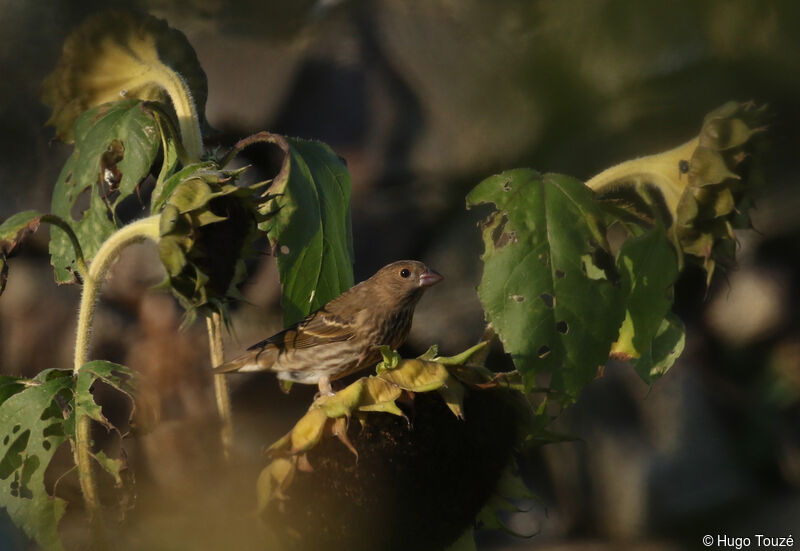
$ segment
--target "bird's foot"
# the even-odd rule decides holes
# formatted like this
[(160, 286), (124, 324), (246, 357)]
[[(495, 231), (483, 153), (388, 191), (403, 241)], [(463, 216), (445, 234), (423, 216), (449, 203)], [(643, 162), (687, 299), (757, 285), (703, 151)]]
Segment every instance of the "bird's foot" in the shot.
[(319, 391), (315, 394), (314, 401), (322, 397), (327, 397), (332, 396), (336, 393), (333, 390), (329, 376), (324, 376), (319, 379), (318, 384)]

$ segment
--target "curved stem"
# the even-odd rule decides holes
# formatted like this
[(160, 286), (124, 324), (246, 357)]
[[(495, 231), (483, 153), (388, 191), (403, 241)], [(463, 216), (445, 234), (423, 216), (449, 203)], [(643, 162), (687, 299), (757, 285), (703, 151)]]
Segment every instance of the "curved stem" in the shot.
[(195, 103), (188, 86), (181, 76), (166, 65), (159, 64), (154, 67), (160, 77), (159, 84), (163, 86), (170, 98), (175, 109), (183, 143), (187, 153), (194, 161), (199, 161), (203, 152), (203, 145), (199, 118)]
[(688, 182), (688, 177), (680, 171), (680, 163), (691, 159), (699, 142), (699, 138), (694, 138), (686, 143), (671, 150), (658, 154), (639, 158), (621, 163), (603, 171), (586, 182), (586, 186), (599, 193), (615, 188), (646, 183), (655, 185), (662, 193), (667, 206), (674, 217), (679, 199)]
[[(80, 305), (73, 369), (75, 374), (87, 363), (93, 317), (100, 287), (111, 264), (116, 259), (123, 248), (135, 242), (148, 238), (157, 240), (159, 233), (159, 216), (152, 216), (125, 226), (110, 236), (99, 249), (85, 276)], [(79, 475), (80, 484), (91, 522), (96, 544), (102, 548), (107, 547), (102, 521), (102, 513), (96, 485), (92, 471), (90, 447), (91, 445), (90, 418), (84, 414), (76, 420), (75, 446), (73, 452)]]
[(168, 66), (160, 63), (148, 65), (144, 73), (136, 79), (131, 79), (127, 84), (132, 88), (151, 83), (158, 85), (166, 91), (171, 100), (177, 116), (183, 145), (191, 162), (199, 161), (203, 152), (203, 146), (199, 115), (189, 87), (180, 75)]
[[(221, 431), (221, 439), (223, 446), (223, 453), (226, 460), (230, 460), (233, 440), (233, 426), (230, 400), (226, 376), (218, 373), (214, 378), (215, 399), (222, 424)], [(211, 362), (213, 366), (221, 365), (224, 361), (224, 352), (222, 340), (222, 330), (221, 317), (219, 313), (215, 312), (207, 318), (207, 324)]]

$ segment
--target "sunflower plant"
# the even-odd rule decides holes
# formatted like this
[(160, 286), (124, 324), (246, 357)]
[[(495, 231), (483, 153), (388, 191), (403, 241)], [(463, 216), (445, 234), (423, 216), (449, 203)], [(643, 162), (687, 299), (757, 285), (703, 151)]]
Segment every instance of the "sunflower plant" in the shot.
[[(418, 521), (447, 527), (428, 538), (444, 548), (474, 523), (498, 527), (496, 510), (509, 505), (492, 489), (512, 486), (507, 475), (513, 451), (560, 438), (546, 431), (554, 410), (571, 404), (611, 357), (625, 359), (647, 383), (663, 375), (681, 353), (685, 337), (682, 323), (671, 311), (676, 277), (688, 264), (699, 264), (709, 276), (735, 261), (735, 229), (749, 227), (748, 209), (761, 178), (758, 163), (763, 110), (752, 104), (731, 102), (707, 114), (696, 137), (672, 150), (617, 165), (587, 181), (521, 167), (486, 178), (467, 195), (467, 207), (492, 206), (480, 229), (484, 243), (483, 274), (478, 290), (487, 321), (486, 341), (454, 357), (440, 356), (434, 347), (419, 358), (405, 359), (387, 348), (375, 373), (357, 380), (336, 394), (316, 399), (290, 432), (269, 447), (267, 463), (255, 484), (259, 514), (280, 531), (283, 513), (310, 484), (333, 505), (352, 498), (342, 484), (320, 488), (328, 465), (338, 477), (344, 461), (355, 486), (365, 481), (364, 471), (385, 464), (385, 455), (403, 448), (389, 463), (424, 468), (415, 458), (428, 441), (411, 439), (377, 453), (362, 453), (365, 437), (353, 427), (384, 423), (383, 433), (398, 441), (420, 432), (410, 411), (416, 407), (431, 414), (435, 442), (448, 442), (443, 432), (469, 447), (477, 433), (491, 436), (477, 448), (500, 447), (479, 473), (484, 490), (447, 522), (429, 516)], [(13, 522), (47, 551), (65, 548), (57, 530), (68, 503), (48, 491), (43, 476), (59, 445), (71, 448), (96, 547), (108, 546), (96, 479), (98, 467), (122, 485), (123, 457), (111, 457), (91, 444), (92, 422), (115, 430), (91, 394), (98, 380), (136, 401), (136, 377), (126, 366), (88, 357), (95, 305), (108, 269), (127, 245), (144, 240), (154, 241), (165, 273), (163, 284), (186, 310), (186, 323), (205, 318), (213, 366), (223, 362), (222, 333), (257, 243), (266, 239), (277, 258), (285, 323), (294, 323), (353, 285), (353, 253), (350, 220), (350, 176), (344, 162), (325, 144), (263, 132), (244, 138), (225, 153), (205, 150), (207, 82), (193, 49), (182, 34), (156, 18), (116, 11), (89, 18), (67, 38), (60, 62), (43, 84), (43, 100), (50, 108), (57, 137), (74, 146), (53, 188), (50, 212), (24, 211), (0, 224), (0, 293), (6, 284), (9, 260), (25, 237), (45, 223), (52, 225), (49, 248), (56, 282), (83, 286), (72, 369), (51, 368), (30, 379), (0, 376), (0, 502)], [(271, 143), (283, 152), (281, 171), (269, 181), (243, 184), (245, 169), (230, 168), (238, 154), (253, 143)], [(221, 423), (220, 446), (230, 454), (233, 426), (224, 375), (213, 378)], [(498, 342), (514, 362), (515, 371), (496, 374), (485, 366), (488, 341)], [(119, 206), (132, 196), (149, 202), (149, 215), (132, 221), (123, 219)], [(376, 541), (389, 541), (398, 519), (390, 512), (371, 523)], [(377, 515), (392, 506), (364, 499), (353, 515)], [(313, 542), (348, 544), (331, 529), (311, 537)], [(469, 423), (496, 414), (504, 417), (503, 430)], [(611, 226), (622, 228), (625, 238), (612, 247), (607, 236)], [(334, 458), (333, 444), (348, 455)], [(443, 458), (448, 448), (432, 447)], [(469, 545), (469, 532), (458, 544)]]

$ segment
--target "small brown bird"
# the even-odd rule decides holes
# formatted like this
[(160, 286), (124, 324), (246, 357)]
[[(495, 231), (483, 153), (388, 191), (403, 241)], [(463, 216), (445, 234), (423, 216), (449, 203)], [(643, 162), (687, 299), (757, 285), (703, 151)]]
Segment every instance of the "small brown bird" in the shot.
[(368, 279), (356, 285), (298, 323), (250, 347), (246, 353), (213, 369), (216, 374), (237, 371), (241, 372), (272, 371), (282, 380), (307, 384), (318, 384), (321, 394), (332, 394), (330, 382), (375, 364), (381, 357), (378, 346), (387, 345), (395, 349), (405, 342), (411, 327), (415, 307), (425, 290), (443, 279), (440, 274), (417, 261), (404, 260), (388, 264)]

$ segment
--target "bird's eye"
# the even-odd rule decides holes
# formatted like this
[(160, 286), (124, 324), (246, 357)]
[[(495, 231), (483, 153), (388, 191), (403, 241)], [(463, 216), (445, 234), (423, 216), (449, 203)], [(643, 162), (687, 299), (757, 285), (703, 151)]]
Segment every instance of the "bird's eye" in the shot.
[(406, 269), (402, 269), (400, 272), (400, 276), (404, 278), (408, 278), (410, 275), (410, 270)]

